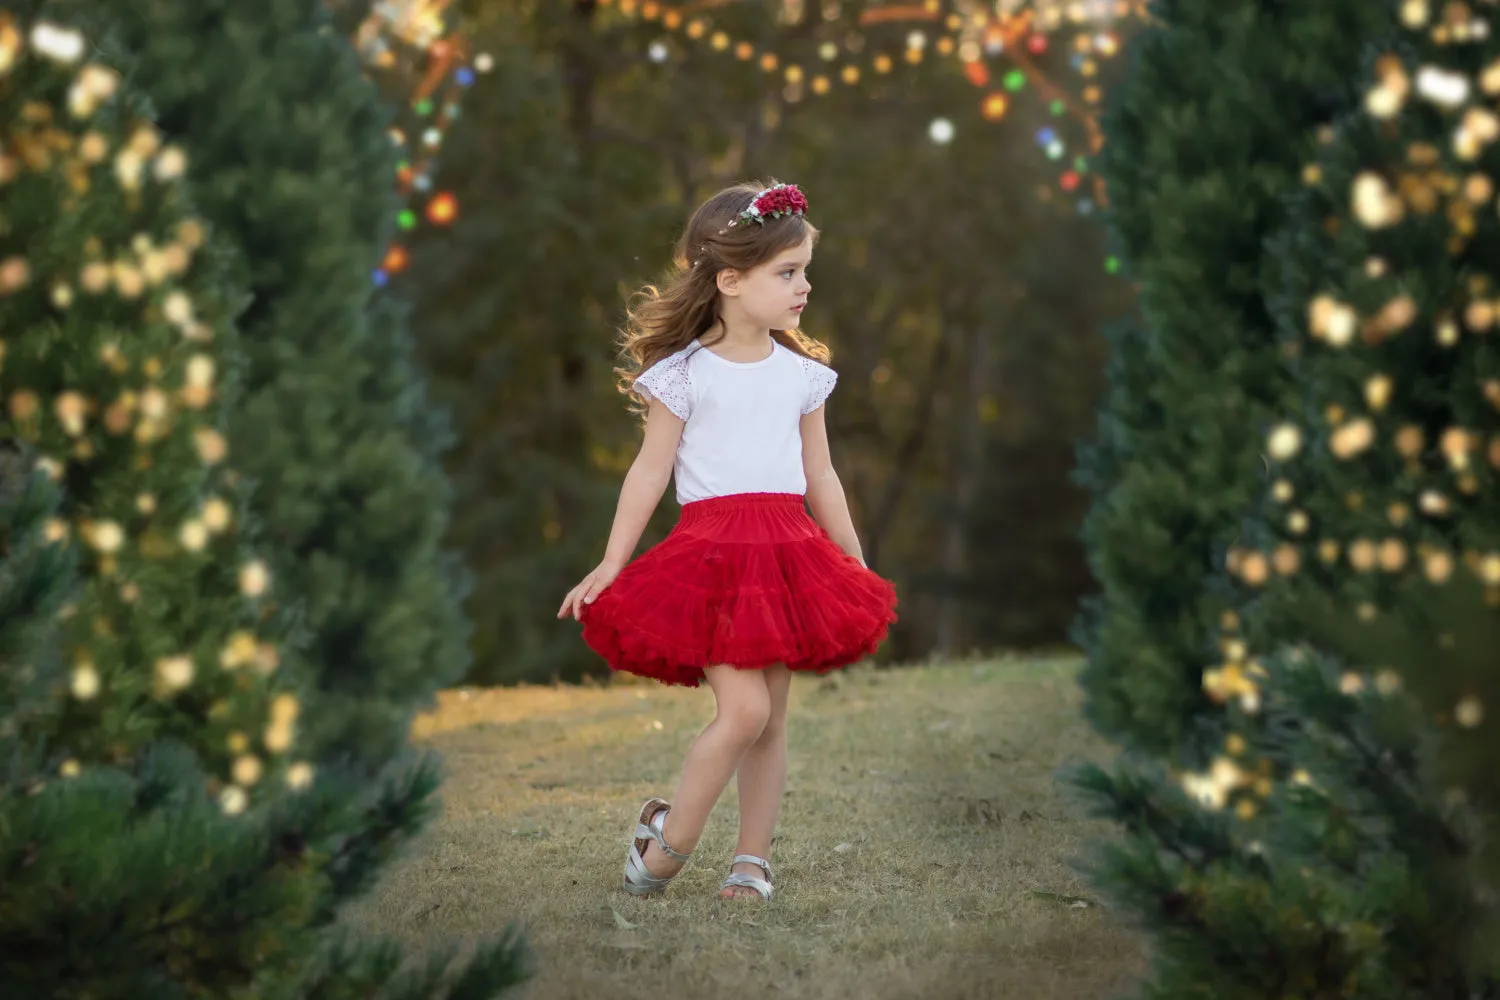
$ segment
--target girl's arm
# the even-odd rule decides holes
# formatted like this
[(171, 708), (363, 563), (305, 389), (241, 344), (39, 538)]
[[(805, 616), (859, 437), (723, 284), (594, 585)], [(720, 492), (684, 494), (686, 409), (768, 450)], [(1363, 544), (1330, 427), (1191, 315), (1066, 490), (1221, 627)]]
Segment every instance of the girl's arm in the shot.
[(660, 401), (652, 400), (647, 415), (644, 438), (640, 450), (625, 477), (602, 565), (616, 569), (623, 568), (631, 559), (647, 524), (659, 503), (671, 478), (674, 462), (685, 424)]
[(807, 500), (813, 517), (841, 549), (864, 565), (862, 550), (848, 508), (845, 494), (832, 462), (825, 420), (825, 406), (820, 405), (816, 410), (803, 416), (800, 423), (802, 441), (804, 470), (807, 483)]
[(632, 556), (646, 525), (660, 501), (671, 476), (676, 452), (685, 424), (659, 401), (653, 400), (648, 411), (643, 444), (624, 480), (604, 560), (567, 594), (558, 613), (558, 619), (572, 617), (581, 621), (582, 610), (613, 582)]

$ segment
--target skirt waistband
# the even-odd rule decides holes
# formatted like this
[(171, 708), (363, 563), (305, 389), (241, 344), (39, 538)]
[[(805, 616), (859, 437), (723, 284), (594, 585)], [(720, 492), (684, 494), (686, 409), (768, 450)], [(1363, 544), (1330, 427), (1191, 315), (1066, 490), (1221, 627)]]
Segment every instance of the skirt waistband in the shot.
[(731, 507), (764, 504), (802, 506), (805, 501), (804, 495), (792, 493), (741, 493), (718, 496), (689, 502), (681, 506), (684, 512), (690, 510), (706, 512)]
[(719, 496), (689, 502), (681, 506), (679, 523), (686, 526), (737, 512), (749, 513), (756, 510), (777, 520), (784, 520), (787, 514), (805, 516), (805, 495), (792, 493), (740, 493)]

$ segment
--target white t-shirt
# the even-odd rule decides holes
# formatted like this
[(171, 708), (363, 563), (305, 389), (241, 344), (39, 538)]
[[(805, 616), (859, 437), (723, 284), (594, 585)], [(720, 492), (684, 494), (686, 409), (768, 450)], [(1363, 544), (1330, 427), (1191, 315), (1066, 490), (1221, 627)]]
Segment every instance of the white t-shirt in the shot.
[(673, 467), (678, 504), (716, 497), (744, 493), (806, 493), (799, 419), (822, 405), (838, 380), (834, 370), (774, 342), (771, 354), (763, 360), (743, 363), (725, 360), (696, 342), (658, 362), (638, 377), (633, 386), (645, 398), (658, 400), (686, 423)]

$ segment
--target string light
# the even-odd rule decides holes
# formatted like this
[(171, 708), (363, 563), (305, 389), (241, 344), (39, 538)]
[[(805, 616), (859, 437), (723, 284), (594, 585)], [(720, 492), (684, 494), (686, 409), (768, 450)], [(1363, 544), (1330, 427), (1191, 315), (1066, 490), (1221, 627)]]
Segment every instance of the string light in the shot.
[(451, 0), (379, 0), (354, 32), (353, 43), (370, 72), (417, 79), (408, 100), (408, 110), (415, 119), (416, 140), (404, 129), (392, 128), (389, 139), (402, 153), (395, 178), (403, 206), (397, 221), (400, 234), (389, 248), (371, 279), (380, 287), (408, 268), (411, 254), (404, 242), (421, 219), (438, 226), (451, 225), (458, 217), (459, 205), (452, 193), (433, 190), (433, 176), (444, 141), (459, 115), (461, 93), (476, 83), (479, 76), (493, 71), (493, 57), (482, 52), (469, 61), (466, 39), (449, 25)]
[[(861, 10), (854, 30), (843, 30), (839, 3), (825, 0), (815, 12), (811, 0), (783, 0), (776, 21), (785, 26), (800, 26), (809, 16), (821, 16), (826, 31), (807, 60), (824, 66), (807, 80), (795, 54), (778, 50), (776, 44), (735, 38), (713, 26), (712, 12), (737, 0), (681, 0), (677, 3), (601, 0), (625, 17), (655, 24), (694, 43), (706, 42), (716, 51), (731, 52), (738, 61), (757, 62), (764, 71), (785, 73), (779, 93), (785, 102), (794, 103), (833, 92), (835, 81), (847, 87), (892, 73), (899, 64), (918, 65), (931, 53), (960, 60), (966, 81), (983, 92), (979, 107), (985, 121), (1000, 122), (1010, 110), (1012, 98), (1030, 89), (1046, 102), (1054, 117), (1070, 116), (1084, 128), (1087, 154), (1059, 173), (1056, 185), (1041, 189), (1042, 198), (1083, 191), (1085, 174), (1089, 197), (1078, 200), (1079, 211), (1087, 212), (1107, 201), (1102, 178), (1088, 170), (1088, 160), (1102, 149), (1103, 137), (1093, 106), (1102, 99), (1102, 89), (1094, 83), (1083, 88), (1077, 98), (1049, 78), (1032, 60), (1050, 51), (1053, 35), (1072, 32), (1072, 68), (1086, 78), (1096, 76), (1099, 62), (1120, 52), (1119, 37), (1109, 28), (1117, 22), (1146, 17), (1146, 0), (928, 0), (912, 3), (894, 2)], [(869, 33), (883, 26), (906, 27), (902, 46), (871, 45)], [(660, 38), (647, 45), (647, 58), (659, 64), (670, 58), (671, 48)], [(1050, 160), (1062, 160), (1069, 150), (1059, 135), (1042, 148)], [(997, 88), (989, 60), (1009, 63)]]

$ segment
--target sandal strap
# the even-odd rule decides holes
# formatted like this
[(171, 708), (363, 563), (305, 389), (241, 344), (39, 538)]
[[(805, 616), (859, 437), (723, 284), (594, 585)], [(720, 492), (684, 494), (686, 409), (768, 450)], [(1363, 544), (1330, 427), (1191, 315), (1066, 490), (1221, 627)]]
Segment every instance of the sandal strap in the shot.
[(676, 876), (659, 877), (652, 874), (646, 867), (638, 850), (632, 845), (627, 857), (625, 873), (627, 882), (641, 889), (657, 889), (664, 888)]
[(770, 862), (766, 859), (751, 855), (745, 854), (734, 855), (732, 863), (746, 863), (753, 864), (761, 868), (765, 873), (766, 879), (771, 880), (773, 876)]
[(642, 852), (643, 844), (655, 840), (667, 855), (685, 864), (689, 857), (674, 850), (667, 844), (662, 834), (665, 816), (670, 807), (663, 799), (651, 799), (643, 805), (640, 817), (648, 817), (644, 823), (639, 817), (635, 829), (635, 838), (630, 845), (627, 855), (624, 882), (626, 891), (638, 896), (651, 894), (663, 890), (680, 872), (663, 878), (652, 874), (645, 864)]
[(691, 852), (684, 854), (673, 849), (667, 842), (664, 835), (664, 824), (666, 815), (670, 811), (670, 807), (660, 809), (652, 815), (648, 824), (638, 824), (636, 830), (636, 839), (655, 840), (664, 853), (674, 860), (686, 863), (691, 858)]
[(731, 873), (721, 885), (721, 890), (733, 887), (745, 887), (754, 890), (766, 900), (770, 900), (774, 892), (774, 888), (770, 882), (753, 876), (740, 873)]

